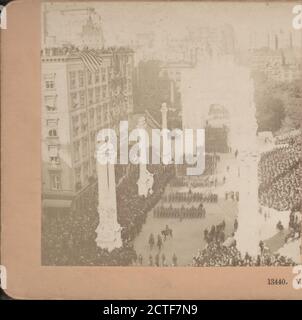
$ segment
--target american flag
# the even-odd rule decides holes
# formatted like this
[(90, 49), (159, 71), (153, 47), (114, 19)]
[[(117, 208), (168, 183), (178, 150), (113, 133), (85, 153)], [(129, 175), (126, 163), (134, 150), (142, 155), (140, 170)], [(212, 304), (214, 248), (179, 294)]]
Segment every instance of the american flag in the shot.
[(99, 72), (99, 68), (102, 64), (102, 59), (98, 53), (94, 50), (86, 50), (79, 53), (80, 57), (82, 60), (87, 69), (92, 73), (94, 73)]

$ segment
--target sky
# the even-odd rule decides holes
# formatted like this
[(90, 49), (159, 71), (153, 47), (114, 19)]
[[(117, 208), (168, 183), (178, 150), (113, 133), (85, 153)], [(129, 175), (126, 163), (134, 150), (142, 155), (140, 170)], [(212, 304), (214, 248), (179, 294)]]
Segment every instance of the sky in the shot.
[(286, 32), (292, 31), (294, 38), (301, 38), (301, 30), (297, 31), (292, 28), (292, 20), (294, 16), (292, 12), (293, 6), (300, 2), (287, 3), (283, 2), (279, 3), (266, 3), (214, 2), (141, 2), (90, 2), (69, 3), (57, 3), (58, 8), (67, 6), (80, 7), (94, 7), (102, 17), (102, 24), (106, 45), (117, 45), (119, 41), (123, 43), (131, 42), (137, 33), (142, 33), (153, 32), (159, 37), (164, 37), (169, 36), (176, 37), (180, 37), (185, 34), (188, 28), (195, 28), (206, 25), (213, 26), (217, 26), (225, 24), (231, 24), (234, 29), (238, 43), (243, 46), (248, 45), (249, 37), (250, 33), (255, 32), (259, 34), (263, 34), (270, 30), (278, 30), (282, 29)]

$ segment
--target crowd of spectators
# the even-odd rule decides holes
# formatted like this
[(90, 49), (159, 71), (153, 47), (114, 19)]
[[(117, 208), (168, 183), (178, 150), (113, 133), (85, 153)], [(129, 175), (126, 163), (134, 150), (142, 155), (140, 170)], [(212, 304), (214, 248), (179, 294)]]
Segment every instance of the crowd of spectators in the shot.
[[(237, 244), (234, 235), (238, 227), (238, 222), (235, 218), (233, 233), (227, 239), (225, 232), (225, 221), (223, 221), (219, 224), (210, 228), (210, 232), (208, 229), (204, 229), (204, 239), (207, 244), (203, 251), (199, 250), (197, 254), (193, 258), (192, 265), (197, 267), (234, 266), (291, 266), (296, 264), (292, 259), (281, 255), (278, 253), (272, 254), (263, 241), (259, 241), (259, 253), (257, 256), (253, 257), (247, 253), (243, 254), (237, 249)], [(290, 220), (290, 228), (297, 228), (298, 220), (293, 213)]]
[(215, 226), (216, 225), (212, 225), (212, 227), (211, 227), (209, 232), (208, 229), (205, 229), (204, 231), (204, 239), (208, 244), (214, 241), (218, 242), (224, 242), (225, 240), (225, 228), (226, 224), (224, 220), (223, 221), (223, 222)]
[(294, 211), (301, 211), (301, 171), (302, 167), (300, 162), (297, 167), (293, 169), (281, 178), (276, 180), (272, 184), (265, 187), (259, 188), (259, 198), (261, 205), (269, 207), (281, 211), (289, 210)]
[(174, 175), (174, 171), (172, 166), (149, 166), (148, 170), (154, 174), (153, 194), (146, 198), (139, 196), (137, 190), (138, 166), (132, 165), (128, 170), (128, 175), (121, 182), (117, 188), (117, 211), (118, 221), (122, 228), (122, 232), (123, 246), (110, 252), (108, 250), (97, 247), (95, 241), (96, 235), (95, 231), (97, 227), (99, 219), (97, 209), (98, 204), (97, 197), (97, 185), (94, 180), (91, 186), (78, 202), (72, 209), (44, 208), (42, 215), (42, 261), (43, 265), (110, 265), (115, 266), (122, 265), (131, 265), (137, 257), (132, 242), (135, 236), (139, 233), (149, 211), (155, 206), (164, 190), (167, 183)]
[(261, 183), (265, 185), (269, 184), (279, 177), (285, 174), (294, 167), (301, 161), (302, 143), (301, 139), (293, 141), (289, 144), (285, 146), (275, 148), (262, 154), (259, 164), (259, 178)]
[(262, 254), (259, 254), (255, 257), (250, 256), (248, 253), (242, 255), (236, 246), (236, 242), (229, 246), (226, 246), (222, 243), (218, 241), (211, 241), (203, 251), (199, 251), (197, 255), (193, 257), (193, 261), (192, 265), (196, 267), (211, 267), (234, 266), (292, 266), (296, 263), (291, 259), (283, 256), (279, 254), (271, 254), (267, 252), (263, 252)]
[(137, 183), (138, 177), (138, 165), (132, 167), (135, 167), (136, 172), (132, 172), (126, 179), (124, 179), (117, 189), (117, 203), (118, 221), (122, 228), (122, 238), (124, 242), (131, 242), (141, 230), (142, 226), (146, 220), (147, 214), (157, 203), (160, 199), (168, 182), (174, 175), (174, 166), (150, 165), (147, 166), (148, 171), (153, 174), (154, 180), (153, 189), (153, 193), (146, 198), (138, 195)]

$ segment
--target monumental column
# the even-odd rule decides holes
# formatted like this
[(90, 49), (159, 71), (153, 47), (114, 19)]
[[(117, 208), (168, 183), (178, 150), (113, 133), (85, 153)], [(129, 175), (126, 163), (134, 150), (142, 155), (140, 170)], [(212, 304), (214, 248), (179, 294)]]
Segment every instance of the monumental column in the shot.
[(96, 242), (98, 247), (111, 251), (122, 246), (121, 233), (121, 228), (117, 220), (116, 188), (115, 177), (115, 171), (114, 164), (110, 161), (114, 151), (111, 147), (112, 147), (108, 141), (104, 143), (98, 137), (97, 142), (96, 164), (98, 184), (98, 204), (99, 224), (96, 230), (97, 235)]
[[(139, 169), (139, 178), (137, 182), (138, 188), (138, 194), (141, 196), (147, 197), (148, 195), (153, 193), (153, 188), (152, 190), (154, 180), (153, 175), (147, 169), (147, 165), (146, 165), (148, 152), (146, 151), (148, 150), (140, 150), (140, 153), (144, 152), (146, 153), (142, 158), (146, 160), (146, 161), (141, 160), (140, 158)], [(140, 129), (144, 129), (145, 131), (146, 127), (145, 118), (141, 117), (138, 121), (137, 128)], [(142, 156), (142, 154), (139, 155)]]

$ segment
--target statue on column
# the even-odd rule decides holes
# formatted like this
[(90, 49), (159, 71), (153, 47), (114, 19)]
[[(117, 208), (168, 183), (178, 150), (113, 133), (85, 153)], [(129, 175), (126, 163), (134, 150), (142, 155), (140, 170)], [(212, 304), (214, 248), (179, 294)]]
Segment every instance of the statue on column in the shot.
[(117, 220), (116, 188), (115, 177), (114, 158), (115, 156), (113, 146), (106, 139), (105, 143), (98, 134), (97, 140), (96, 163), (98, 186), (98, 202), (99, 224), (96, 230), (97, 235), (96, 242), (97, 246), (103, 249), (107, 249), (111, 251), (116, 248), (120, 248), (122, 245), (121, 232), (121, 228)]

